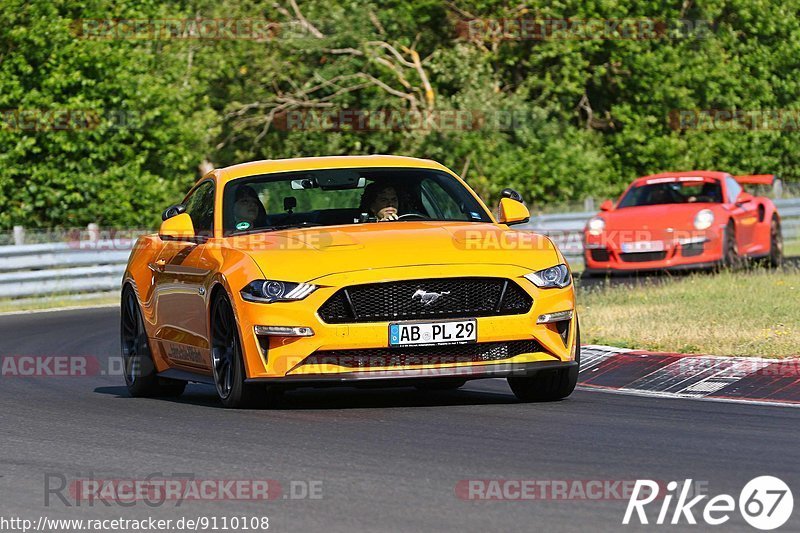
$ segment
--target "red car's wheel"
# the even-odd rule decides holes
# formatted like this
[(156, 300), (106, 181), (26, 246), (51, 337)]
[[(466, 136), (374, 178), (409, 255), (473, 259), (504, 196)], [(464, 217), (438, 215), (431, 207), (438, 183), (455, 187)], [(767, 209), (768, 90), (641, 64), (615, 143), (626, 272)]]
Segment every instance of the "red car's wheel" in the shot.
[(722, 266), (725, 268), (733, 269), (738, 267), (741, 263), (741, 259), (738, 252), (738, 246), (736, 240), (735, 226), (732, 220), (728, 222), (728, 223), (724, 233)]
[(783, 262), (783, 239), (779, 220), (777, 216), (773, 215), (770, 227), (770, 246), (769, 263), (771, 267), (780, 267)]

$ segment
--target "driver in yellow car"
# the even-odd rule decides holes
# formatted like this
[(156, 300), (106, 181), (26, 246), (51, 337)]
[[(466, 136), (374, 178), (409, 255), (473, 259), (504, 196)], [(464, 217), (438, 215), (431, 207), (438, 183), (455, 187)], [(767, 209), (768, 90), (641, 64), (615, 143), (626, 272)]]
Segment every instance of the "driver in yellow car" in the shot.
[(362, 196), (361, 203), (361, 208), (377, 218), (378, 222), (399, 220), (398, 210), (399, 200), (397, 192), (393, 186), (374, 182), (366, 187)]
[(236, 189), (235, 196), (235, 201), (233, 210), (237, 229), (244, 230), (266, 226), (266, 212), (264, 206), (255, 190), (251, 187), (247, 185), (241, 185)]

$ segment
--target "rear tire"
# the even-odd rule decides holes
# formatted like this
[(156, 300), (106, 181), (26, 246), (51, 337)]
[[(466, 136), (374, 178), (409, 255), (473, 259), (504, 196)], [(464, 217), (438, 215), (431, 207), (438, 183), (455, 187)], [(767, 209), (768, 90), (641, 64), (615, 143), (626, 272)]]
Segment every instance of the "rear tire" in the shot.
[(779, 268), (783, 263), (783, 239), (779, 220), (777, 216), (773, 215), (770, 227), (770, 243), (769, 266), (773, 268)]
[(121, 342), (124, 378), (129, 394), (133, 397), (178, 397), (184, 392), (187, 382), (159, 377), (153, 360), (137, 297), (131, 286), (126, 286), (123, 290), (121, 302)]
[(232, 307), (224, 293), (220, 292), (215, 299), (211, 309), (212, 363), (212, 373), (217, 393), (223, 405), (228, 408), (244, 408), (256, 406), (260, 398), (266, 401), (268, 396), (263, 387), (246, 383), (246, 374), (238, 327)]
[(580, 362), (580, 329), (576, 318), (576, 351), (575, 360), (578, 365), (565, 369), (543, 370), (531, 377), (508, 377), (507, 380), (511, 389), (516, 397), (523, 402), (543, 402), (560, 400), (569, 396), (574, 390), (577, 384)]

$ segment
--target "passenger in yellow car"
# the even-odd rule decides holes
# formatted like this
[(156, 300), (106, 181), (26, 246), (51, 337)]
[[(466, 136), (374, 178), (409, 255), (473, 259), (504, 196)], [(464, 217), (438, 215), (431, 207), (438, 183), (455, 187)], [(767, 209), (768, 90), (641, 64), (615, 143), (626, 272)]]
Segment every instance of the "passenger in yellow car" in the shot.
[(361, 201), (361, 207), (362, 211), (367, 212), (371, 215), (376, 217), (378, 222), (398, 220), (399, 215), (398, 212), (399, 199), (396, 189), (392, 186), (373, 182), (365, 188)]
[(245, 185), (240, 185), (235, 192), (234, 215), (237, 229), (244, 230), (265, 226), (267, 221), (266, 211), (256, 192), (252, 187)]

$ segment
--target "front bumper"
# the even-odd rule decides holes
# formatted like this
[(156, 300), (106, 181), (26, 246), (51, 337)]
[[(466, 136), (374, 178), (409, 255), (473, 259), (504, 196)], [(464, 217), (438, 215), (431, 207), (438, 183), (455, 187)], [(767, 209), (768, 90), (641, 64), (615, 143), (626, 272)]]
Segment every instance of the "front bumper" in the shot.
[(631, 243), (635, 245), (637, 241), (626, 241), (618, 239), (605, 239), (601, 236), (592, 236), (587, 233), (584, 238), (584, 250), (585, 272), (589, 273), (618, 272), (674, 271), (712, 268), (719, 265), (723, 257), (723, 240), (721, 232), (709, 230), (699, 234), (695, 232), (691, 237), (683, 240), (673, 239), (666, 236), (660, 236), (651, 241), (643, 241), (644, 244), (655, 243), (660, 245), (658, 250), (634, 251), (630, 249)]
[[(558, 364), (574, 360), (575, 329), (573, 316), (566, 343), (554, 324), (536, 324), (537, 317), (542, 314), (575, 309), (573, 285), (560, 289), (540, 290), (522, 276), (532, 270), (506, 265), (452, 265), (448, 266), (422, 266), (372, 270), (328, 276), (314, 282), (320, 287), (303, 301), (262, 304), (244, 301), (237, 293), (233, 296), (242, 339), (247, 377), (251, 380), (312, 382), (329, 381), (351, 381), (385, 379), (458, 377), (469, 379), (499, 375), (510, 372), (532, 372), (545, 364)], [(316, 311), (341, 287), (359, 284), (415, 279), (466, 277), (472, 276), (502, 277), (514, 281), (533, 298), (533, 306), (526, 314), (477, 317), (477, 344), (485, 344), (535, 340), (536, 350), (517, 353), (507, 359), (438, 361), (435, 357), (410, 364), (394, 364), (390, 366), (358, 366), (320, 362), (306, 364), (310, 357), (334, 351), (387, 349), (390, 322), (331, 324), (323, 322)], [(304, 337), (259, 336), (253, 331), (255, 325), (311, 327), (314, 336)]]

